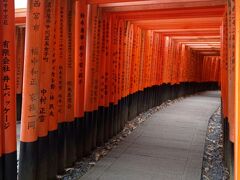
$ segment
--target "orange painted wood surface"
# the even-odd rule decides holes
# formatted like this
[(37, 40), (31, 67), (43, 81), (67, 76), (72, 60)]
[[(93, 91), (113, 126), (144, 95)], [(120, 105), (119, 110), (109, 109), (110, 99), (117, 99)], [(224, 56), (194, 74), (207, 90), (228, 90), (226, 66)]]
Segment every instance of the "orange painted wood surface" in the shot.
[(67, 122), (71, 122), (74, 121), (74, 97), (75, 99), (74, 92), (75, 87), (74, 78), (75, 74), (74, 73), (75, 65), (74, 61), (75, 47), (75, 35), (74, 31), (75, 27), (75, 0), (70, 0), (64, 5), (68, 6), (66, 11), (67, 15), (66, 24), (67, 28), (66, 47), (66, 56), (65, 60), (66, 74), (65, 94), (66, 103), (65, 107), (66, 111), (66, 117), (65, 117)]
[[(43, 22), (44, 20), (43, 16), (44, 16), (44, 3), (37, 3), (35, 4), (33, 0), (28, 1), (28, 6), (26, 28), (26, 40), (24, 61), (25, 63), (24, 69), (23, 88), (22, 114), (21, 133), (21, 142), (33, 142), (37, 140), (38, 136), (38, 130), (39, 122), (38, 124), (39, 116), (39, 101), (40, 97), (39, 96), (40, 92), (39, 87), (39, 80), (40, 76), (39, 75), (40, 71), (39, 70), (40, 62), (42, 58), (42, 44), (40, 40), (42, 37)], [(34, 16), (36, 18), (30, 18)]]
[(57, 100), (58, 92), (58, 83), (59, 79), (57, 73), (58, 75), (58, 70), (57, 51), (58, 44), (57, 39), (57, 25), (57, 8), (59, 5), (59, 1), (55, 0), (49, 2), (50, 9), (52, 9), (47, 13), (50, 14), (50, 22), (55, 26), (51, 26), (50, 31), (50, 40), (49, 45), (51, 49), (48, 53), (49, 61), (50, 65), (50, 76), (49, 74), (50, 80), (49, 103), (48, 112), (49, 116), (48, 123), (48, 131), (53, 131), (57, 130), (58, 126), (58, 117), (59, 119), (58, 112), (58, 98)]
[(234, 0), (230, 0), (228, 6), (228, 109), (232, 111), (228, 111), (228, 117), (230, 129), (230, 132), (229, 137), (232, 142), (234, 142), (235, 134), (234, 136), (235, 130), (235, 104), (236, 100), (235, 98), (236, 94), (235, 87), (235, 62), (236, 64), (235, 57), (235, 19), (234, 21), (235, 17), (235, 2)]
[(56, 11), (57, 22), (56, 23), (56, 49), (57, 47), (56, 53), (58, 61), (57, 67), (58, 83), (58, 97), (57, 95), (58, 103), (58, 122), (61, 123), (66, 121), (66, 100), (65, 96), (66, 92), (66, 50), (67, 47), (66, 45), (67, 39), (66, 41), (67, 27), (67, 15), (66, 10), (67, 12), (67, 7), (64, 1), (59, 0), (57, 4)]
[[(3, 151), (3, 141), (4, 143), (3, 138), (3, 123), (1, 119), (0, 122), (0, 158), (2, 157)], [(2, 113), (4, 112), (2, 112), (3, 106), (3, 97), (1, 92), (0, 94), (0, 116), (2, 120), (2, 118)], [(4, 41), (3, 40), (3, 28), (1, 23), (0, 23), (0, 38), (0, 42)], [(2, 71), (0, 71), (0, 88), (2, 92)], [(0, 1), (0, 12), (2, 12), (2, 8), (3, 6), (2, 1)], [(0, 14), (0, 22), (1, 22), (2, 22), (2, 14)], [(1, 42), (0, 44), (0, 50), (2, 50), (2, 44)], [(3, 57), (1, 52), (0, 55), (0, 59), (4, 58)], [(2, 63), (0, 63), (0, 69), (2, 69)], [(4, 175), (1, 175), (1, 179), (3, 176)]]
[(85, 72), (86, 46), (86, 42), (87, 22), (87, 5), (85, 0), (78, 0), (80, 1), (76, 1), (76, 9), (75, 30), (75, 38), (76, 36), (75, 43), (75, 99), (74, 97), (75, 103), (75, 107), (74, 105), (75, 111), (75, 117), (83, 117), (84, 115), (84, 92), (85, 76)]
[(16, 92), (17, 94), (21, 94), (22, 93), (23, 75), (24, 59), (24, 55), (25, 37), (25, 27), (21, 27), (17, 26), (16, 28), (15, 39), (16, 43), (15, 45), (15, 49), (16, 55), (15, 53), (16, 59)]
[(235, 11), (236, 13), (235, 22), (236, 20), (236, 25), (235, 29), (236, 37), (235, 45), (236, 49), (235, 53), (236, 63), (235, 68), (236, 72), (235, 76), (236, 94), (236, 99), (235, 110), (236, 114), (235, 115), (236, 119), (235, 126), (236, 127), (235, 132), (235, 139), (234, 152), (234, 180), (238, 180), (240, 177), (240, 153), (239, 155), (240, 149), (240, 124), (239, 120), (240, 114), (240, 104), (239, 106), (240, 98), (240, 78), (239, 80), (240, 72), (240, 3), (239, 1), (235, 1), (235, 5), (236, 9)]

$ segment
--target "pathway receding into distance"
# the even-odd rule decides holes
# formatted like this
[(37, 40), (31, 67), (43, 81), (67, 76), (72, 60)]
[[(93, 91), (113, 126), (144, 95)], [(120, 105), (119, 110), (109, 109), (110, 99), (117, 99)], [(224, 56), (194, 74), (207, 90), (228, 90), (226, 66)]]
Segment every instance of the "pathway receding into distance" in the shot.
[(216, 91), (209, 91), (203, 93), (188, 97), (163, 109), (153, 115), (151, 119), (146, 121), (131, 134), (105, 157), (98, 162), (86, 175), (81, 178), (87, 180), (170, 180), (200, 180), (204, 147), (206, 133), (209, 119), (214, 112), (220, 105), (220, 92)]

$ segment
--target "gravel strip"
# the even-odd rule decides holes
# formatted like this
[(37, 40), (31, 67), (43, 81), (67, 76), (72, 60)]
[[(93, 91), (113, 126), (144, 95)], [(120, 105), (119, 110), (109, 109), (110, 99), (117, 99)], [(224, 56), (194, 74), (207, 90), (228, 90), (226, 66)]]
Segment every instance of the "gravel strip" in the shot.
[(229, 173), (228, 168), (224, 167), (223, 156), (224, 149), (223, 148), (223, 123), (221, 119), (221, 108), (219, 107), (209, 120), (208, 128), (206, 136), (205, 145), (204, 155), (203, 158), (202, 175), (201, 180), (228, 180), (229, 178)]
[(101, 147), (98, 147), (89, 157), (83, 158), (83, 160), (75, 163), (74, 167), (66, 169), (65, 170), (65, 174), (63, 175), (59, 175), (58, 174), (57, 179), (64, 180), (75, 180), (80, 179), (83, 175), (87, 173), (88, 170), (96, 164), (99, 160), (107, 155), (111, 150), (111, 149), (116, 148), (119, 143), (120, 143), (139, 126), (145, 121), (151, 119), (151, 117), (155, 112), (159, 111), (172, 104), (180, 101), (183, 99), (182, 97), (171, 101), (169, 100), (163, 103), (159, 106), (153, 108), (141, 114), (132, 120), (127, 122), (126, 123), (124, 129), (116, 136), (111, 139)]

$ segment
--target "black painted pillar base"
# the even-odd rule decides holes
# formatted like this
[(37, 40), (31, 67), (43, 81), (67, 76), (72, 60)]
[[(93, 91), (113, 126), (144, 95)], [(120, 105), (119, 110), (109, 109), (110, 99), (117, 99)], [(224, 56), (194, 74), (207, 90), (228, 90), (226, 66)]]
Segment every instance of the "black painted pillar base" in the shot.
[(57, 140), (58, 146), (57, 144), (58, 148), (58, 154), (57, 152), (58, 158), (58, 174), (62, 174), (64, 173), (66, 157), (66, 145), (65, 128), (65, 123), (59, 123), (58, 126), (58, 133), (57, 137), (58, 136)]
[(117, 134), (121, 131), (121, 127), (122, 113), (121, 115), (122, 107), (122, 100), (121, 98), (118, 102), (117, 109)]
[(98, 147), (103, 145), (104, 143), (104, 125), (105, 113), (105, 109), (102, 105), (100, 108), (99, 106), (98, 114), (97, 129), (97, 135), (96, 144)]
[(34, 142), (20, 142), (20, 149), (19, 168), (19, 175), (18, 173), (19, 180), (31, 180), (36, 179), (37, 175), (38, 157), (38, 142), (36, 141)]
[(67, 152), (66, 167), (72, 167), (77, 158), (76, 157), (76, 128), (75, 121), (73, 120), (69, 122), (66, 122), (65, 124), (66, 140), (66, 148)]
[(139, 114), (143, 112), (144, 102), (144, 94), (143, 96), (144, 92), (144, 90), (143, 92), (142, 90), (138, 92), (138, 97), (137, 110), (137, 114)]
[(2, 156), (3, 164), (2, 164), (3, 166), (3, 179), (6, 180), (17, 180), (17, 155), (16, 151), (8, 154), (4, 154), (3, 158)]
[(76, 128), (77, 129), (76, 132), (76, 147), (77, 153), (76, 151), (77, 159), (80, 160), (81, 160), (83, 156), (83, 148), (84, 144), (83, 143), (85, 138), (84, 134), (85, 136), (84, 131), (84, 119), (83, 117), (81, 118), (75, 118)]
[(118, 104), (114, 104), (113, 107), (113, 113), (112, 120), (113, 126), (112, 124), (113, 128), (113, 136), (116, 136), (117, 135), (117, 131), (118, 117)]
[(127, 96), (129, 97), (128, 108), (129, 109), (128, 114), (128, 119), (131, 120), (132, 120), (133, 116), (132, 113), (133, 115), (133, 107), (132, 109), (133, 105), (132, 106), (133, 102), (133, 96), (134, 95), (130, 94)]
[(92, 128), (93, 130), (93, 122), (92, 124), (93, 118), (93, 112), (85, 112), (84, 119), (84, 138), (85, 136), (84, 143), (84, 151), (83, 155), (86, 156), (87, 156), (91, 153), (92, 143), (92, 139), (93, 139), (92, 137), (93, 133)]
[(0, 160), (0, 180), (3, 180), (3, 157), (1, 155)]
[(229, 169), (230, 175), (230, 179), (233, 179), (234, 169), (234, 145), (229, 139), (229, 124), (227, 119), (222, 119), (224, 127), (224, 162), (225, 166)]
[(50, 131), (48, 135), (48, 166), (48, 178), (46, 179), (52, 180), (56, 179), (56, 175), (58, 170), (58, 155), (57, 157), (58, 149), (58, 145), (57, 141), (58, 137), (58, 133), (56, 129), (55, 131)]
[(98, 126), (97, 126), (99, 114), (98, 110), (94, 110), (93, 112), (92, 125), (92, 148), (91, 148), (92, 150), (96, 149), (97, 145), (97, 130)]
[(138, 106), (139, 92), (135, 92), (134, 95), (134, 99), (133, 110), (134, 110), (133, 114), (133, 118), (137, 117), (138, 113)]
[(114, 104), (112, 103), (110, 103), (109, 112), (109, 139), (111, 139), (113, 137), (114, 133)]
[(3, 157), (1, 155), (0, 160), (0, 180), (3, 180)]
[(110, 120), (110, 107), (104, 107), (104, 142), (107, 142), (109, 138), (110, 134), (109, 136), (109, 128), (110, 124), (109, 126)]
[(125, 112), (126, 106), (125, 108), (126, 104), (125, 106), (126, 98), (124, 98), (126, 97), (122, 98), (120, 108), (120, 131), (124, 129), (122, 128), (124, 128), (126, 119), (125, 118), (125, 114), (126, 110)]
[(126, 122), (129, 121), (129, 96), (127, 96), (125, 100), (124, 107), (125, 105), (125, 120)]
[(17, 121), (21, 122), (19, 121), (21, 121), (21, 117), (22, 103), (22, 94), (17, 94), (16, 97), (17, 95), (16, 99), (16, 103), (17, 105), (16, 109), (17, 107)]
[(38, 159), (37, 158), (38, 163), (37, 170), (37, 178), (40, 180), (42, 180), (47, 179), (48, 171), (48, 136), (44, 137), (40, 137), (38, 140), (38, 151), (34, 153), (37, 153)]

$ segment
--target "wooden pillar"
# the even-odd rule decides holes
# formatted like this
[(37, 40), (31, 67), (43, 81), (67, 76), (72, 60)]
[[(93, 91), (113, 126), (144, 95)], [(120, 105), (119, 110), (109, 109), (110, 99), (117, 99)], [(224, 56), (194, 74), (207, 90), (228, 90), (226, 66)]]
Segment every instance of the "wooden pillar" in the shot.
[(99, 60), (99, 66), (98, 85), (98, 103), (99, 107), (98, 111), (97, 128), (97, 144), (95, 145), (99, 146), (103, 145), (104, 141), (104, 129), (105, 124), (104, 120), (108, 117), (106, 117), (106, 111), (107, 107), (105, 107), (106, 103), (105, 95), (106, 91), (105, 89), (106, 87), (106, 82), (105, 78), (106, 72), (106, 29), (106, 21), (105, 14), (100, 14), (98, 25), (99, 26), (98, 30), (99, 36), (98, 34), (99, 39), (99, 43), (98, 44), (99, 48), (98, 52)]
[(110, 114), (110, 110), (111, 108), (109, 99), (110, 95), (110, 89), (109, 85), (110, 77), (110, 47), (109, 43), (110, 37), (110, 27), (109, 16), (106, 14), (104, 14), (103, 23), (103, 25), (102, 23), (104, 29), (103, 32), (102, 43), (104, 43), (101, 47), (103, 48), (102, 53), (103, 57), (101, 58), (105, 59), (105, 65), (104, 84), (105, 84), (104, 91), (104, 97), (103, 97), (105, 100), (104, 105), (105, 109), (104, 126), (104, 142), (106, 142), (110, 136)]
[(86, 66), (85, 79), (85, 88), (84, 92), (85, 96), (84, 103), (84, 109), (85, 117), (84, 121), (85, 135), (86, 137), (84, 143), (84, 155), (88, 155), (92, 148), (94, 135), (93, 137), (94, 130), (93, 132), (94, 125), (93, 118), (94, 110), (96, 110), (96, 102), (97, 100), (95, 94), (99, 85), (95, 83), (95, 81), (97, 77), (97, 68), (96, 59), (97, 53), (96, 55), (97, 41), (97, 28), (98, 24), (97, 13), (97, 7), (96, 5), (92, 5), (89, 9), (88, 13), (89, 15), (88, 21), (87, 42)]
[(0, 14), (1, 20), (0, 24), (1, 34), (0, 40), (1, 47), (0, 45), (1, 55), (1, 88), (1, 107), (0, 112), (1, 110), (0, 116), (1, 114), (0, 121), (1, 133), (2, 155), (2, 164), (3, 168), (1, 172), (3, 179), (9, 180), (12, 179), (17, 179), (16, 155), (16, 106), (15, 71), (15, 42), (14, 38), (15, 36), (14, 11), (15, 13), (14, 6), (14, 0), (0, 0)]
[[(50, 112), (49, 108), (50, 104), (51, 83), (52, 67), (52, 54), (53, 46), (52, 42), (54, 38), (53, 36), (54, 30), (55, 20), (54, 16), (55, 6), (54, 1), (46, 0), (41, 2), (44, 6), (43, 17), (42, 36), (40, 53), (41, 53), (39, 64), (39, 107), (38, 130), (38, 161), (37, 176), (41, 179), (48, 179), (48, 174), (52, 169), (48, 169), (48, 157), (50, 157), (48, 153), (50, 149), (53, 144), (49, 143), (49, 139), (48, 135), (49, 129), (49, 116)], [(53, 169), (56, 167), (52, 167)]]
[(16, 27), (16, 36), (15, 40), (16, 42), (15, 50), (16, 54), (15, 53), (16, 59), (16, 84), (17, 106), (17, 121), (21, 122), (21, 116), (22, 98), (22, 94), (23, 76), (24, 56), (25, 37), (25, 27), (17, 26)]
[[(2, 117), (3, 101), (3, 97), (1, 92), (0, 95), (0, 180), (3, 180), (3, 141), (4, 143), (3, 138), (3, 124)], [(1, 23), (0, 25), (0, 51), (2, 51), (3, 32), (3, 28)], [(2, 63), (0, 63), (0, 89), (2, 93)], [(0, 13), (1, 11), (0, 18), (0, 22), (2, 22), (2, 10), (3, 4), (2, 6), (3, 1), (0, 1)], [(2, 53), (0, 53), (0, 58), (2, 61)]]
[(21, 130), (21, 134), (20, 141), (21, 141), (20, 150), (19, 179), (24, 180), (33, 179), (37, 177), (38, 162), (37, 163), (38, 156), (37, 151), (38, 153), (38, 135), (39, 113), (39, 101), (40, 97), (39, 82), (39, 70), (40, 62), (42, 58), (42, 54), (41, 50), (42, 46), (42, 32), (43, 26), (44, 4), (40, 1), (33, 0), (29, 0), (27, 7), (26, 30), (26, 34), (25, 55), (24, 59), (25, 63), (24, 69), (23, 88), (22, 116)]
[(85, 75), (86, 47), (86, 43), (87, 21), (87, 7), (86, 0), (80, 0), (76, 1), (76, 8), (75, 29), (75, 87), (74, 91), (75, 95), (74, 101), (75, 101), (74, 111), (77, 128), (76, 140), (77, 144), (77, 157), (80, 158), (83, 156), (83, 141), (86, 137), (84, 135), (83, 123), (84, 111), (84, 93)]
[(240, 100), (240, 57), (240, 3), (239, 1), (235, 1), (235, 3), (236, 11), (235, 9), (236, 15), (235, 19), (236, 21), (236, 32), (235, 30), (236, 35), (235, 38), (236, 38), (235, 42), (236, 52), (235, 50), (236, 63), (235, 67), (236, 72), (235, 77), (236, 93), (236, 97), (235, 112), (236, 112), (235, 116), (236, 120), (235, 125), (236, 129), (235, 130), (235, 138), (234, 153), (235, 151), (234, 158), (234, 180), (238, 180), (240, 177), (240, 121), (240, 104), (239, 106)]
[(230, 141), (234, 142), (234, 140), (235, 134), (234, 136), (235, 130), (235, 119), (236, 121), (235, 114), (235, 92), (236, 94), (235, 87), (235, 83), (234, 85), (235, 79), (235, 61), (236, 63), (235, 56), (235, 11), (234, 11), (236, 7), (235, 4), (235, 0), (230, 0), (228, 4), (228, 98), (229, 104), (228, 102), (228, 107), (229, 111), (230, 109), (232, 110), (228, 112), (229, 125), (230, 130), (229, 135)]
[(94, 37), (93, 35), (94, 40), (94, 44), (92, 54), (92, 56), (94, 60), (94, 65), (95, 69), (94, 76), (94, 87), (93, 92), (94, 98), (93, 111), (93, 127), (92, 146), (92, 150), (94, 150), (97, 146), (97, 141), (98, 125), (100, 117), (99, 116), (99, 94), (100, 90), (99, 92), (100, 85), (99, 87), (99, 81), (101, 62), (100, 54), (101, 48), (101, 37), (102, 19), (102, 15), (101, 8), (96, 7), (92, 6), (91, 10), (93, 14), (94, 24)]
[(56, 48), (57, 68), (57, 75), (58, 79), (57, 88), (57, 97), (58, 129), (58, 135), (57, 133), (58, 139), (58, 143), (57, 147), (58, 151), (58, 158), (57, 156), (58, 162), (58, 173), (60, 173), (64, 172), (64, 168), (66, 167), (66, 135), (65, 131), (66, 115), (66, 100), (65, 96), (66, 90), (66, 48), (67, 48), (66, 44), (67, 40), (66, 41), (67, 31), (67, 8), (66, 1), (61, 0), (57, 0), (56, 3)]
[(57, 12), (57, 8), (59, 4), (59, 1), (55, 0), (51, 1), (48, 1), (49, 6), (47, 16), (48, 16), (49, 24), (51, 24), (50, 28), (50, 32), (49, 45), (50, 48), (47, 54), (47, 55), (49, 62), (50, 69), (48, 70), (50, 71), (49, 78), (50, 79), (49, 86), (49, 100), (48, 105), (49, 103), (48, 116), (48, 162), (47, 162), (49, 169), (48, 167), (47, 175), (48, 179), (54, 179), (57, 173), (58, 165), (58, 156), (57, 152), (58, 152), (57, 146), (58, 138), (58, 104), (58, 97), (57, 99), (58, 93), (58, 65), (57, 50), (59, 43), (57, 35)]
[(65, 79), (66, 77), (65, 92), (65, 97), (66, 105), (65, 103), (66, 115), (65, 117), (66, 121), (65, 131), (66, 133), (66, 151), (67, 155), (66, 162), (66, 167), (71, 167), (76, 159), (76, 132), (74, 118), (74, 83), (74, 70), (75, 62), (74, 64), (75, 39), (75, 35), (74, 31), (75, 27), (75, 0), (70, 0), (66, 2), (67, 10), (67, 20), (66, 24), (67, 28), (66, 35), (66, 55), (65, 60), (66, 74)]

